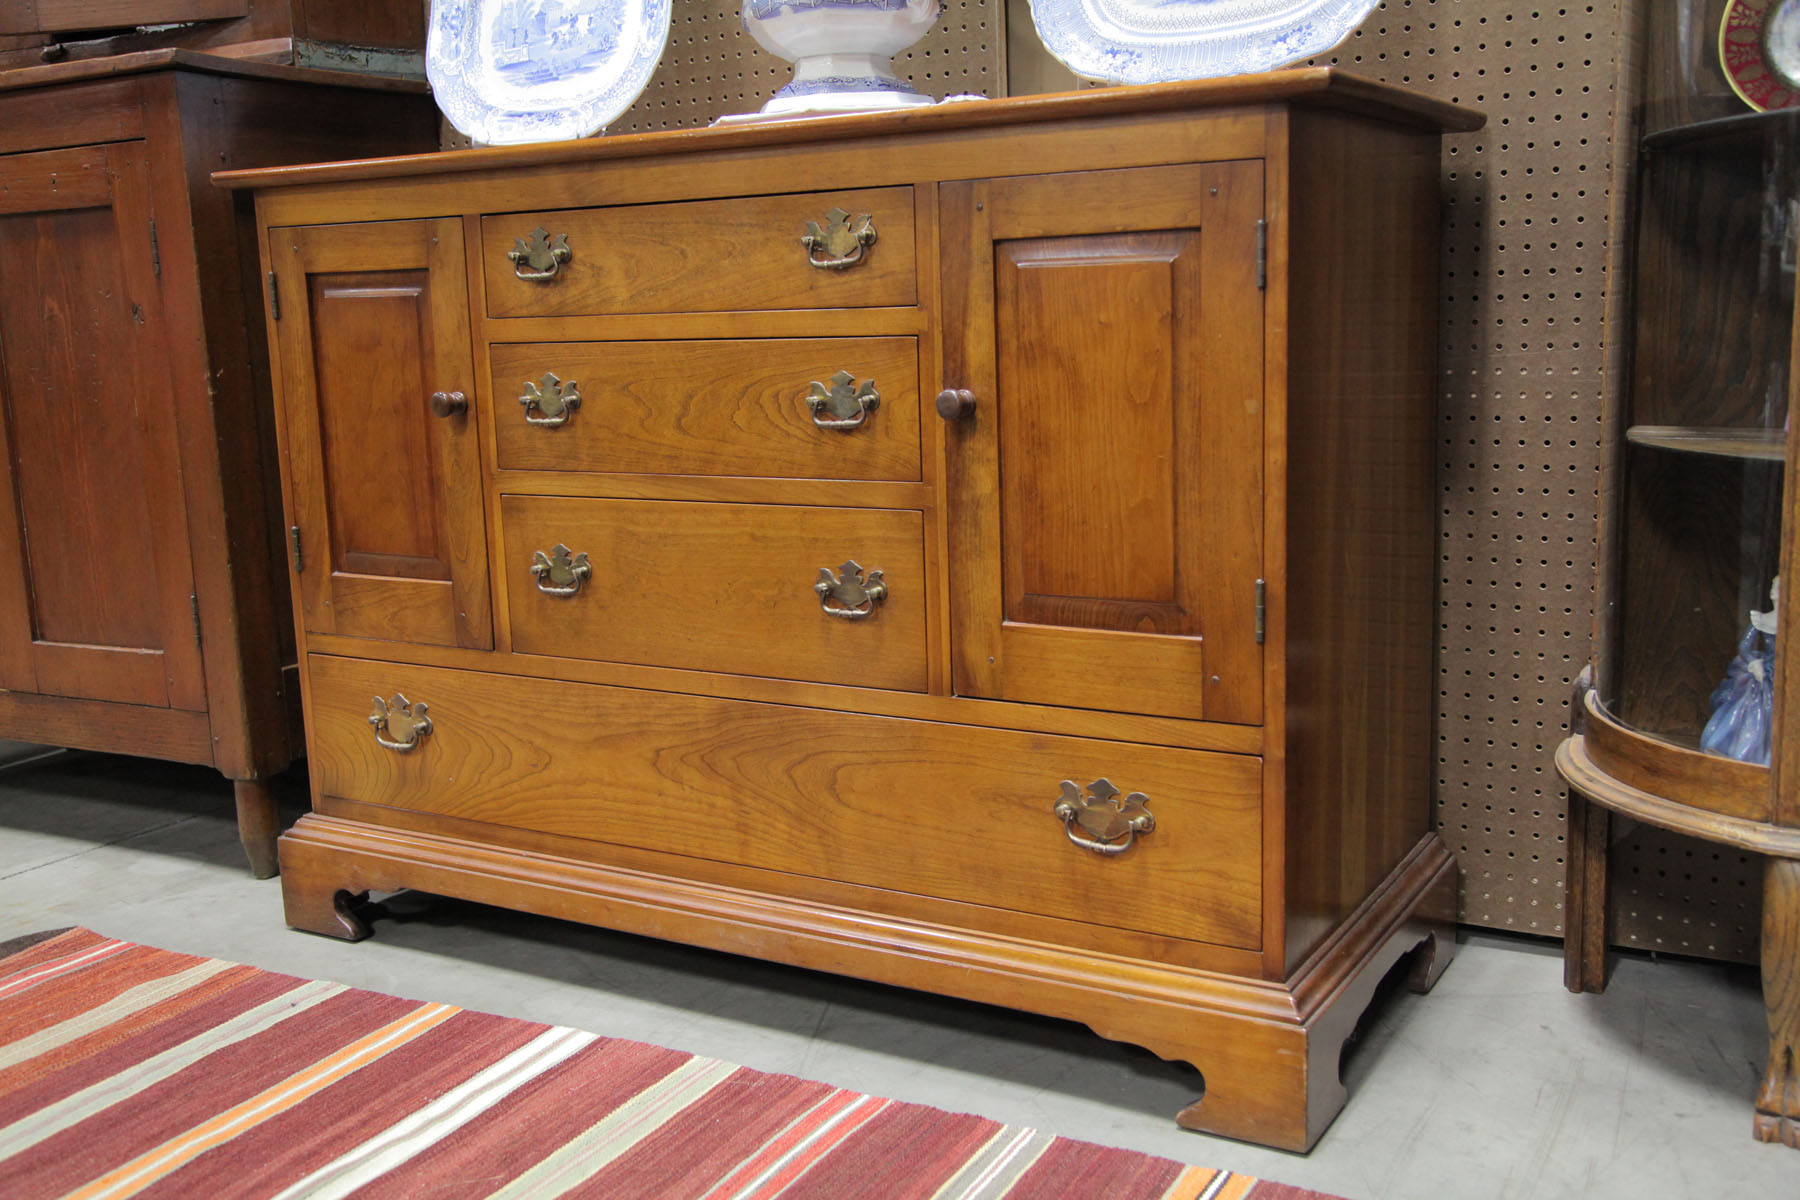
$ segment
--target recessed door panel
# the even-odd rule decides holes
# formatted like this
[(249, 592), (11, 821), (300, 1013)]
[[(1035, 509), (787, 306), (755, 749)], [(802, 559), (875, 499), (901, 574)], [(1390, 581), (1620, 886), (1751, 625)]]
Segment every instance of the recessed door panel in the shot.
[(1260, 162), (1235, 162), (948, 184), (942, 189), (947, 251), (967, 269), (945, 272), (949, 297), (946, 385), (975, 393), (973, 412), (951, 424), (948, 439), (952, 502), (953, 640), (958, 692), (995, 698), (1237, 722), (1260, 721), (1262, 678), (1255, 619), (1262, 557), (1262, 297), (1255, 260), (1263, 191)]
[(153, 257), (151, 211), (142, 146), (134, 142), (0, 158), (0, 438), (0, 506), (13, 528), (0, 555), (1, 686), (23, 691), (147, 705), (202, 709), (206, 702), (192, 601), (193, 583), (160, 290)]
[(293, 297), (277, 319), (282, 397), (303, 619), (310, 632), (488, 649), (492, 641), (473, 378), (460, 221), (440, 219), (271, 230), (278, 294)]

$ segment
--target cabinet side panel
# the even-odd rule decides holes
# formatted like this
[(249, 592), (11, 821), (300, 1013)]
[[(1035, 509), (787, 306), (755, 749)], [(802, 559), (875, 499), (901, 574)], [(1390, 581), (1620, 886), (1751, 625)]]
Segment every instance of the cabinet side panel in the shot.
[(1438, 137), (1389, 130), (1350, 116), (1296, 112), (1291, 123), (1289, 335), (1286, 611), (1288, 860), (1286, 958), (1291, 969), (1392, 870), (1430, 827), (1436, 490), (1432, 436), (1435, 395)]

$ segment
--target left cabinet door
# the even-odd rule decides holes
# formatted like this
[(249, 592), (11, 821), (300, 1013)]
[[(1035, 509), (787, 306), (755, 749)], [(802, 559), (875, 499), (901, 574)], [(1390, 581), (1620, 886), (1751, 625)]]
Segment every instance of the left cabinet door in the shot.
[(189, 710), (206, 708), (188, 529), (145, 149), (140, 141), (0, 156), (0, 689)]
[(271, 263), (275, 272), (277, 362), (291, 515), (295, 520), (301, 620), (310, 633), (487, 649), (492, 637), (462, 224), (447, 218), (270, 230)]

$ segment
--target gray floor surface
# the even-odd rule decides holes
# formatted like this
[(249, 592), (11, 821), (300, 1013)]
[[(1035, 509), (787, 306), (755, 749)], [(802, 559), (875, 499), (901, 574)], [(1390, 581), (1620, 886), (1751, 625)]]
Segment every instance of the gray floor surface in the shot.
[(1751, 1103), (1768, 1047), (1757, 977), (1746, 967), (1621, 955), (1607, 993), (1576, 997), (1562, 988), (1559, 944), (1468, 932), (1436, 990), (1424, 997), (1392, 989), (1377, 1002), (1343, 1063), (1350, 1103), (1309, 1156), (1281, 1152), (1179, 1130), (1171, 1116), (1196, 1094), (1196, 1073), (1066, 1023), (432, 897), (393, 896), (373, 938), (356, 946), (284, 929), (278, 882), (249, 879), (237, 844), (228, 783), (202, 769), (73, 752), (21, 763), (28, 750), (0, 742), (0, 939), (75, 924), (121, 938), (401, 995), (588, 1029), (1077, 1137), (1368, 1200), (1751, 1195), (1769, 1200), (1800, 1198), (1800, 1152), (1751, 1139)]

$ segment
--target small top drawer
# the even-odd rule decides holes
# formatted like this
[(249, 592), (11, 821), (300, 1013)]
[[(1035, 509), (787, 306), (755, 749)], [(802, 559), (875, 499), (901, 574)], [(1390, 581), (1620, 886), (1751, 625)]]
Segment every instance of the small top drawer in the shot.
[(481, 224), (488, 313), (494, 317), (631, 314), (916, 305), (917, 301), (912, 188), (884, 188), (487, 216)]

